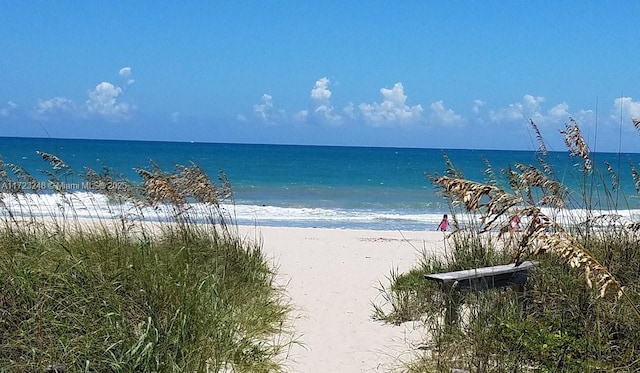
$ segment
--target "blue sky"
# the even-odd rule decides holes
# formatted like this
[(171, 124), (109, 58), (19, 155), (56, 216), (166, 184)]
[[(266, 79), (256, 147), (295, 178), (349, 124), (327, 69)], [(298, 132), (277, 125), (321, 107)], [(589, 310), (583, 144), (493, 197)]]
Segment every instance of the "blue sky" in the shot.
[(593, 150), (640, 152), (640, 137), (630, 119), (640, 116), (640, 35), (638, 24), (640, 1), (412, 1), (394, 2), (373, 0), (364, 2), (322, 1), (222, 1), (197, 2), (5, 1), (0, 6), (0, 136), (17, 136), (221, 142), (497, 149), (536, 149), (536, 141), (528, 123), (533, 118), (552, 150), (565, 150), (559, 131), (572, 117), (578, 122)]

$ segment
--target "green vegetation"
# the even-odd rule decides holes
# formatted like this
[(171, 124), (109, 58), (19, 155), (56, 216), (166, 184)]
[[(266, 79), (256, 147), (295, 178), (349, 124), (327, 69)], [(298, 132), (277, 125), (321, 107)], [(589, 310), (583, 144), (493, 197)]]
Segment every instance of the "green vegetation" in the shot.
[[(150, 170), (138, 170), (144, 182), (139, 185), (119, 179), (106, 169), (102, 174), (89, 169), (83, 176), (96, 192), (105, 193), (121, 219), (78, 219), (75, 212), (87, 207), (61, 187), (56, 190), (61, 204), (46, 218), (35, 210), (40, 196), (20, 189), (31, 176), (17, 166), (2, 164), (0, 175), (3, 183), (17, 187), (0, 198), (3, 220), (0, 226), (0, 371), (43, 372), (49, 365), (58, 364), (73, 372), (164, 372), (209, 371), (266, 372), (283, 370), (279, 363), (291, 341), (287, 320), (289, 309), (282, 290), (274, 282), (274, 272), (262, 254), (260, 244), (239, 238), (219, 201), (229, 196), (230, 190), (223, 177), (217, 186), (196, 166), (177, 166), (175, 172), (165, 172), (155, 166)], [(41, 152), (42, 158), (50, 163), (52, 171), (46, 171), (52, 185), (63, 185), (76, 175), (57, 157)], [(145, 214), (162, 204), (170, 205), (168, 217), (158, 218), (165, 224), (151, 223)], [(194, 214), (188, 202), (199, 202), (204, 208)]]
[[(375, 306), (374, 316), (387, 322), (400, 323), (409, 320), (422, 320), (429, 334), (423, 351), (417, 352), (414, 360), (403, 368), (409, 372), (450, 372), (453, 368), (475, 372), (640, 372), (640, 294), (640, 242), (637, 224), (623, 224), (616, 214), (601, 215), (591, 207), (590, 189), (598, 188), (602, 195), (609, 196), (616, 192), (617, 179), (607, 166), (613, 182), (607, 187), (603, 176), (598, 174), (577, 125), (572, 121), (562, 133), (571, 154), (581, 159), (580, 171), (584, 178), (583, 204), (585, 215), (562, 217), (568, 202), (567, 192), (543, 160), (546, 153), (542, 139), (535, 124), (531, 123), (540, 142), (540, 167), (517, 165), (504, 172), (508, 181), (502, 184), (488, 165), (488, 180), (482, 183), (465, 180), (445, 156), (448, 167), (446, 176), (428, 176), (450, 203), (456, 229), (447, 239), (447, 254), (438, 256), (426, 254), (418, 267), (407, 273), (391, 275), (392, 285), (380, 289), (386, 303)], [(523, 261), (529, 259), (538, 260), (540, 265), (530, 273), (524, 292), (518, 293), (509, 288), (459, 294), (445, 294), (433, 283), (424, 281), (423, 275)], [(459, 323), (445, 325), (444, 318), (447, 297), (458, 296), (462, 303)], [(522, 218), (523, 226), (519, 231), (510, 230), (509, 220), (515, 213)]]

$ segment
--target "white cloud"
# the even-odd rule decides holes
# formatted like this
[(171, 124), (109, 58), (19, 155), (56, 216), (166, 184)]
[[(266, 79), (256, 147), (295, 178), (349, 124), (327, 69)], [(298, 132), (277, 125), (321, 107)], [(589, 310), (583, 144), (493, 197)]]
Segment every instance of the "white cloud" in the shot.
[(342, 123), (342, 116), (338, 115), (333, 112), (334, 109), (333, 106), (323, 105), (319, 105), (314, 111), (314, 113), (320, 116), (324, 122), (329, 124), (336, 125)]
[[(313, 118), (320, 122), (332, 125), (337, 125), (342, 123), (343, 119), (340, 115), (334, 112), (334, 107), (330, 104), (330, 100), (332, 93), (329, 89), (330, 79), (324, 77), (317, 80), (313, 89), (311, 90), (310, 95), (317, 105), (313, 110)], [(301, 117), (299, 115), (296, 120), (300, 121)], [(308, 115), (306, 115), (304, 119), (308, 119)]]
[(479, 114), (480, 110), (485, 104), (485, 102), (481, 100), (477, 99), (472, 101), (472, 112), (476, 114)]
[(409, 106), (406, 103), (407, 97), (404, 93), (403, 83), (397, 82), (392, 89), (382, 88), (380, 91), (383, 97), (382, 103), (367, 104), (363, 103), (358, 106), (366, 122), (375, 126), (411, 123), (419, 120), (423, 109), (421, 105)]
[(640, 118), (640, 101), (635, 101), (630, 97), (621, 97), (614, 100), (614, 104), (611, 110), (611, 118), (614, 120), (619, 120), (622, 115), (622, 120), (628, 120), (633, 117)]
[(273, 124), (278, 124), (282, 120), (286, 120), (286, 113), (282, 110), (276, 110), (273, 103), (273, 97), (268, 94), (264, 94), (261, 98), (261, 103), (253, 106), (254, 114), (262, 119), (264, 123)]
[(308, 110), (301, 110), (294, 114), (293, 119), (294, 121), (298, 123), (302, 123), (306, 122), (309, 115), (309, 114)]
[(440, 100), (435, 102), (430, 105), (431, 113), (430, 119), (434, 122), (440, 124), (450, 125), (461, 124), (463, 121), (462, 117), (454, 112), (454, 111), (445, 107), (443, 102), (444, 101)]
[(346, 117), (350, 119), (354, 119), (356, 118), (355, 105), (351, 102), (349, 102), (347, 106), (342, 110)]
[(317, 101), (324, 102), (329, 100), (331, 96), (332, 92), (328, 88), (330, 81), (328, 78), (324, 77), (316, 81), (315, 86), (311, 91), (311, 98)]
[(12, 101), (8, 101), (6, 105), (4, 107), (0, 108), (0, 117), (7, 117), (17, 108), (17, 104), (16, 104)]
[(37, 119), (46, 120), (53, 116), (73, 114), (77, 112), (75, 105), (70, 99), (63, 97), (56, 97), (46, 100), (38, 100), (38, 103), (34, 109), (33, 116)]
[(266, 122), (270, 122), (270, 114), (273, 110), (273, 100), (272, 96), (267, 94), (263, 94), (261, 98), (261, 103), (253, 105), (254, 112), (259, 116)]
[(495, 122), (512, 122), (532, 119), (536, 121), (544, 117), (540, 112), (541, 103), (545, 101), (544, 97), (528, 95), (525, 95), (521, 102), (510, 104), (508, 107), (490, 111), (490, 119)]
[(86, 102), (86, 106), (88, 113), (98, 115), (110, 120), (118, 120), (127, 118), (130, 113), (131, 107), (126, 103), (117, 103), (118, 96), (122, 93), (122, 89), (108, 82), (102, 82), (95, 87), (95, 89), (89, 92), (89, 97)]
[(131, 67), (124, 67), (120, 69), (118, 73), (121, 78), (125, 80), (127, 85), (133, 84), (136, 81), (130, 77), (132, 73)]
[(563, 103), (558, 104), (551, 108), (548, 112), (548, 114), (549, 120), (554, 121), (566, 121), (571, 115), (569, 112), (569, 106), (567, 103), (563, 102)]

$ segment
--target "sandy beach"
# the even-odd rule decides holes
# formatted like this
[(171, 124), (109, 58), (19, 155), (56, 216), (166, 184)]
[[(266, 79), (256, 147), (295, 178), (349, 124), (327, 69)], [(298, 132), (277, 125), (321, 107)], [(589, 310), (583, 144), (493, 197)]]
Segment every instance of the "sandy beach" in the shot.
[(439, 232), (348, 230), (336, 229), (253, 227), (241, 227), (241, 233), (245, 238), (261, 240), (265, 254), (277, 267), (279, 283), (284, 286), (294, 306), (293, 327), (300, 345), (293, 345), (286, 359), (285, 368), (291, 372), (387, 372), (410, 359), (425, 337), (419, 322), (409, 322), (399, 326), (385, 324), (372, 319), (373, 310), (372, 302), (381, 303), (378, 286), (389, 283), (388, 277), (393, 269), (402, 273), (417, 265), (423, 250), (438, 252), (443, 249), (443, 234)]

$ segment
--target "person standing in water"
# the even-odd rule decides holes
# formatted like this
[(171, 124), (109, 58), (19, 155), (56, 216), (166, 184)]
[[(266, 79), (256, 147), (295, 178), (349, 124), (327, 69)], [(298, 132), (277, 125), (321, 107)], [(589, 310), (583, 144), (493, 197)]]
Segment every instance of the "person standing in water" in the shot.
[(448, 217), (446, 213), (445, 215), (444, 213), (443, 218), (437, 228), (438, 231), (447, 231), (449, 226)]

